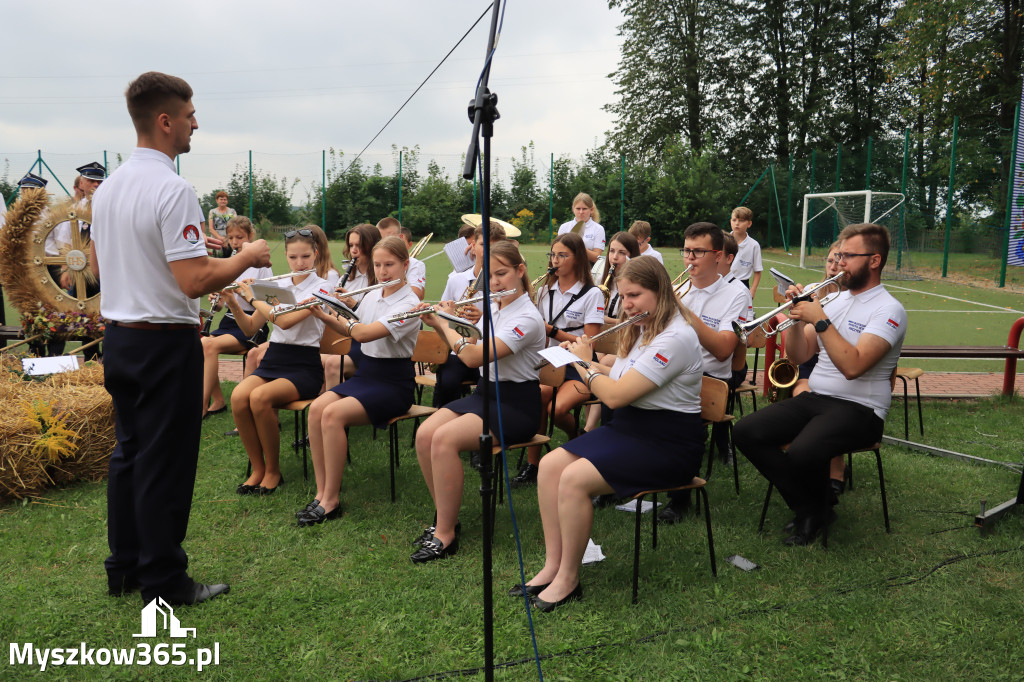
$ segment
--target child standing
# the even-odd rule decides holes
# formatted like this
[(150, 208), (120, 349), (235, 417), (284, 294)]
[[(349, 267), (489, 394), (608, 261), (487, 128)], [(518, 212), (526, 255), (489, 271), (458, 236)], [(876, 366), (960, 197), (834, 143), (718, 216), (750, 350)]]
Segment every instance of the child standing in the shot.
[(731, 220), (732, 235), (737, 243), (738, 251), (730, 273), (748, 287), (752, 298), (754, 297), (761, 278), (762, 266), (760, 244), (747, 234), (752, 224), (753, 213), (750, 208), (740, 207), (733, 210)]
[(653, 257), (664, 266), (663, 256), (650, 245), (652, 229), (649, 223), (645, 221), (638, 221), (633, 222), (628, 231), (632, 235), (636, 238), (639, 245), (639, 255)]

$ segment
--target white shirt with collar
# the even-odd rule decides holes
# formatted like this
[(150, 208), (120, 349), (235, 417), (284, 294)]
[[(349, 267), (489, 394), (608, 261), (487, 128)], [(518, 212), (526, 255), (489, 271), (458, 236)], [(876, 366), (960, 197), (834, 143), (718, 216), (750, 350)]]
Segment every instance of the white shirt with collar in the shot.
[(208, 257), (200, 226), (204, 218), (198, 199), (190, 183), (176, 174), (173, 160), (162, 152), (148, 148), (136, 148), (130, 158), (103, 182), (93, 195), (92, 230), (103, 287), (101, 313), (106, 319), (123, 322), (184, 323), (199, 324), (199, 300), (188, 296), (179, 288), (168, 263), (180, 260)]
[[(605, 229), (591, 218), (586, 223), (582, 231), (582, 236), (585, 246), (588, 250), (599, 249), (604, 250), (606, 244)], [(578, 221), (572, 220), (561, 225), (558, 231), (558, 235), (570, 233)]]
[[(545, 346), (546, 338), (544, 321), (539, 312), (527, 294), (523, 294), (500, 310), (496, 301), (491, 303), (492, 328), (495, 339), (501, 340), (513, 353), (497, 361), (497, 380), (521, 383), (538, 380), (538, 371), (534, 368), (542, 359), (539, 353)], [(491, 370), (491, 380), (495, 379), (493, 372), (496, 363), (492, 361), (488, 366)], [(475, 325), (483, 331), (483, 316)], [(480, 367), (482, 377), (484, 368)]]
[[(235, 281), (239, 281), (247, 279), (261, 280), (273, 276), (272, 268), (268, 267), (249, 267)], [(245, 313), (250, 314), (254, 311), (253, 306), (238, 293), (228, 295), (234, 295), (238, 304)], [(234, 317), (229, 308), (225, 313), (225, 316)]]
[(478, 276), (473, 273), (473, 269), (471, 266), (468, 270), (452, 272), (448, 277), (447, 282), (440, 300), (446, 300), (459, 301), (470, 285)]
[(891, 347), (881, 360), (857, 379), (849, 380), (838, 370), (826, 351), (819, 336), (818, 342), (819, 350), (818, 361), (809, 379), (810, 390), (816, 393), (849, 400), (870, 407), (878, 417), (884, 420), (891, 402), (891, 375), (897, 365), (907, 328), (907, 315), (903, 306), (880, 284), (854, 296), (847, 290), (825, 308), (825, 312), (841, 336), (852, 345), (856, 345), (862, 333), (872, 334), (885, 340)]
[(426, 268), (423, 262), (415, 258), (410, 257), (406, 280), (409, 285), (419, 288), (425, 292), (426, 286)]
[(663, 255), (651, 246), (648, 246), (647, 250), (640, 253), (640, 256), (647, 256), (655, 258), (658, 262), (664, 265)]
[(642, 334), (626, 357), (617, 357), (609, 373), (612, 378), (617, 380), (630, 369), (636, 370), (656, 385), (655, 389), (634, 401), (632, 406), (648, 410), (666, 410), (694, 414), (700, 414), (703, 361), (696, 332), (686, 323), (681, 314), (677, 314), (665, 329), (646, 345), (641, 345)]
[(738, 242), (738, 250), (733, 262), (730, 274), (741, 280), (749, 280), (754, 272), (760, 272), (763, 270), (759, 243), (748, 235), (742, 242)]
[[(275, 343), (294, 345), (319, 347), (324, 328), (324, 322), (311, 314), (300, 322), (286, 329), (275, 326), (271, 340)], [(293, 293), (296, 301), (300, 302), (311, 297), (314, 291), (319, 291), (330, 294), (326, 280), (319, 278), (314, 272), (297, 284), (293, 284), (290, 279), (281, 280), (283, 288), (289, 288)]]
[[(742, 320), (748, 313), (749, 291), (745, 295), (729, 283), (725, 277), (718, 275), (716, 281), (701, 290), (693, 285), (682, 299), (683, 304), (702, 320), (710, 328), (716, 332), (728, 331), (733, 334), (732, 322)], [(731, 355), (720, 362), (706, 349), (701, 347), (704, 364), (703, 371), (713, 377), (725, 380), (731, 379)]]
[(361, 343), (362, 354), (376, 358), (411, 358), (420, 326), (420, 318), (411, 318), (388, 323), (388, 318), (397, 314), (407, 312), (421, 302), (407, 283), (388, 297), (383, 297), (383, 288), (368, 292), (360, 302), (357, 313), (361, 322), (365, 324), (371, 324), (378, 321), (383, 323), (390, 335), (374, 341)]
[(747, 308), (743, 315), (736, 320), (741, 324), (753, 321), (754, 317), (752, 302), (752, 298), (749, 289), (740, 281), (730, 273), (729, 275), (725, 276), (726, 282), (729, 286), (733, 288), (743, 296), (747, 304)]
[[(583, 334), (584, 324), (604, 324), (604, 296), (595, 285), (570, 304), (570, 300), (580, 292), (584, 286), (582, 281), (578, 281), (563, 293), (555, 280), (550, 287), (544, 286), (539, 290), (537, 307), (544, 321), (566, 332), (579, 336)], [(558, 316), (552, 321), (552, 316)], [(559, 316), (564, 307), (565, 311)]]

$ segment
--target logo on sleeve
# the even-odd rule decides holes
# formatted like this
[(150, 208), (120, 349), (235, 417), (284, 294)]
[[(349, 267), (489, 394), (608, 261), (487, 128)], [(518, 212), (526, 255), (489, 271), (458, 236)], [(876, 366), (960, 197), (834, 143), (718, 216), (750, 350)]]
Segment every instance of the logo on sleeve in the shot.
[(597, 306), (597, 311), (603, 313), (605, 310), (606, 309), (602, 306)]
[(514, 327), (512, 331), (514, 336), (518, 339), (522, 339), (524, 336), (524, 332), (517, 327)]
[(898, 329), (899, 327), (899, 323), (891, 318), (890, 317), (887, 321), (887, 325), (894, 329)]
[(193, 245), (197, 244), (201, 238), (200, 232), (196, 226), (190, 224), (185, 227), (183, 231), (183, 238), (189, 243)]
[(660, 353), (656, 352), (653, 357), (654, 362), (663, 367), (667, 367), (668, 361), (669, 363), (669, 358)]

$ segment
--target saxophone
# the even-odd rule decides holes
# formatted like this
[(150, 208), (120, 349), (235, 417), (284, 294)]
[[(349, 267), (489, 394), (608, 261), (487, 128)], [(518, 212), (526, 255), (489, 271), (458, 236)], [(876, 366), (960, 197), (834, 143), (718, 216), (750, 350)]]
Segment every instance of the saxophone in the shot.
[(772, 387), (769, 393), (769, 402), (772, 403), (792, 397), (794, 387), (799, 377), (799, 368), (792, 361), (785, 357), (781, 357), (772, 363), (768, 370), (767, 374)]
[(612, 263), (602, 284), (598, 285), (598, 288), (604, 296), (605, 308), (608, 306), (611, 294), (609, 284), (613, 277), (616, 268), (616, 264)]

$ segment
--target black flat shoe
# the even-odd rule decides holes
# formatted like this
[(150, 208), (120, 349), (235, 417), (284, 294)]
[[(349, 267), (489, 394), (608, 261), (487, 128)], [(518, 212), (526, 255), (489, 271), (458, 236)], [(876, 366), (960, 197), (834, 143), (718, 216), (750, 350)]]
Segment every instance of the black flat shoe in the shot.
[(258, 493), (260, 486), (256, 485), (251, 485), (243, 483), (239, 485), (236, 489), (236, 493), (240, 495), (254, 495)]
[(273, 488), (267, 488), (261, 485), (258, 488), (256, 494), (263, 496), (270, 495), (274, 493), (279, 487), (285, 483), (283, 476), (282, 476), (277, 486)]
[(538, 466), (533, 464), (526, 463), (516, 476), (511, 479), (511, 487), (520, 487), (536, 483), (538, 470)]
[(574, 590), (565, 597), (555, 602), (547, 602), (537, 597), (533, 597), (533, 606), (538, 610), (545, 613), (550, 612), (557, 608), (572, 602), (581, 600), (583, 595), (582, 586), (579, 582)]
[[(532, 598), (534, 597), (548, 587), (550, 583), (540, 585), (525, 585), (525, 591), (526, 595)], [(516, 583), (508, 592), (509, 596), (521, 598), (524, 593), (522, 584)]]
[(299, 518), (307, 514), (316, 508), (320, 503), (319, 499), (314, 499), (309, 503), (302, 509), (295, 513), (295, 517)]
[(339, 518), (343, 515), (343, 511), (340, 503), (336, 508), (328, 512), (319, 504), (313, 509), (298, 518), (298, 526), (305, 527), (320, 524), (326, 521), (333, 520)]
[[(414, 546), (422, 546), (423, 543), (433, 538), (437, 528), (434, 525), (429, 527), (425, 528), (421, 535), (414, 540), (412, 544)], [(455, 533), (457, 538), (461, 533), (461, 522), (457, 522), (455, 528)]]
[(810, 515), (798, 518), (792, 535), (784, 539), (783, 543), (789, 546), (805, 546), (810, 544), (836, 520), (836, 513), (830, 509), (826, 512)]
[(220, 408), (215, 410), (208, 410), (203, 417), (204, 420), (212, 416), (226, 412), (227, 406), (225, 405)]
[(432, 536), (429, 540), (425, 541), (417, 551), (413, 553), (410, 557), (413, 563), (426, 563), (432, 561), (449, 557), (455, 554), (458, 549), (458, 536), (447, 546), (435, 537)]
[(689, 497), (685, 497), (685, 503), (680, 503), (673, 501), (666, 505), (658, 514), (657, 520), (659, 524), (671, 525), (683, 520), (690, 507), (690, 502)]

